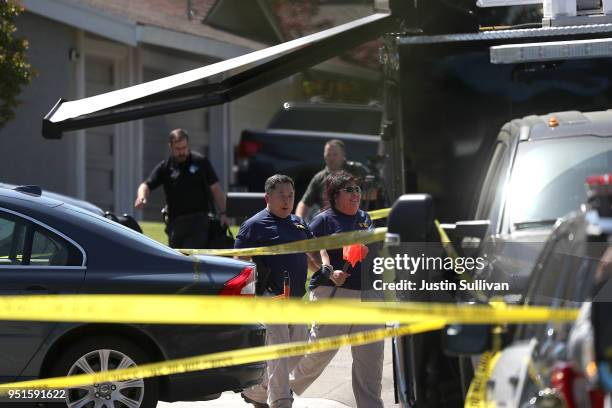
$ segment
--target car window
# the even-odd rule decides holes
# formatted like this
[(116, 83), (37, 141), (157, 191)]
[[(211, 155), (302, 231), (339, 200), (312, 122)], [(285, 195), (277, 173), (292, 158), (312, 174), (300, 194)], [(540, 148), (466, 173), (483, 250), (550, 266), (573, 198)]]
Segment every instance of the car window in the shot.
[(7, 265), (18, 265), (22, 264), (23, 258), (25, 238), (25, 224), (18, 222), (18, 220), (11, 216), (0, 214), (0, 266)]
[[(565, 231), (548, 244), (541, 256), (541, 261), (534, 270), (525, 301), (531, 305), (571, 308), (579, 307), (585, 301), (590, 299), (594, 285), (595, 272), (598, 266), (604, 244), (588, 242), (586, 234), (586, 224), (583, 214), (566, 221)], [(547, 341), (562, 342), (566, 341), (571, 327), (571, 323), (550, 323), (546, 325), (524, 325), (520, 331), (524, 331), (522, 338), (536, 337), (541, 345)]]
[(82, 265), (82, 256), (79, 250), (62, 238), (51, 232), (41, 229), (36, 229), (33, 234), (29, 263), (34, 266), (78, 266)]
[(83, 266), (83, 253), (74, 245), (59, 235), (39, 225), (12, 214), (0, 213), (0, 265), (65, 266)]
[[(297, 137), (291, 137), (291, 142), (287, 144), (287, 134), (270, 134), (271, 138), (263, 144), (255, 157), (258, 162), (269, 162), (274, 163), (275, 170), (281, 170), (286, 171), (287, 169), (298, 170), (296, 167), (302, 167), (309, 163), (313, 164), (318, 168), (324, 167), (323, 150), (328, 138), (311, 137), (300, 135), (294, 135)], [(348, 153), (347, 159), (351, 161), (358, 161), (366, 165), (369, 157), (375, 155), (377, 151), (379, 140), (375, 138), (366, 137), (362, 138), (358, 137), (352, 138), (341, 138), (344, 143)], [(334, 138), (331, 134), (329, 138)]]
[(489, 166), (483, 184), (476, 212), (475, 219), (490, 219), (492, 216), (491, 211), (496, 198), (501, 194), (503, 187), (501, 184), (503, 181), (503, 175), (505, 174), (509, 164), (509, 157), (506, 153), (508, 148), (504, 143), (498, 142), (494, 149)]
[(607, 173), (612, 167), (612, 137), (585, 136), (539, 140), (520, 143), (508, 193), (509, 204), (508, 209), (509, 223), (516, 228), (528, 227), (542, 221), (553, 221), (579, 208), (586, 199), (585, 179), (590, 175)]

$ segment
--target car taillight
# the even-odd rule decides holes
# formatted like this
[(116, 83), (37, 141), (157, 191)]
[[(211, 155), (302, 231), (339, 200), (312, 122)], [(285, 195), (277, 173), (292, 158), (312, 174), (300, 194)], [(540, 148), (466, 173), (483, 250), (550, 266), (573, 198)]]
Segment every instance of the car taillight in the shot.
[(238, 156), (241, 158), (249, 158), (255, 155), (262, 147), (262, 143), (258, 141), (244, 140), (239, 143)]
[(612, 173), (607, 174), (595, 175), (594, 175), (587, 177), (586, 181), (585, 181), (588, 186), (611, 186), (612, 184)]
[(247, 266), (236, 276), (225, 283), (223, 288), (219, 293), (220, 295), (241, 296), (254, 296), (255, 292), (255, 267), (251, 266)]
[(573, 384), (576, 374), (569, 363), (558, 363), (553, 368), (551, 375), (551, 386), (557, 390), (563, 397), (566, 403), (567, 408), (575, 408), (573, 392)]
[(593, 389), (588, 392), (588, 394), (591, 408), (604, 408), (604, 399), (605, 395), (603, 391), (598, 389)]

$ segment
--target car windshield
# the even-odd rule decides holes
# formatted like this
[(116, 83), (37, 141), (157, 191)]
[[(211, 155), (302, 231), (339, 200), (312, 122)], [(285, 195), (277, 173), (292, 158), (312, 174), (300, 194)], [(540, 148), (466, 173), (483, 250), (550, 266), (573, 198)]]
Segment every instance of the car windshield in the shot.
[(586, 135), (565, 138), (531, 141), (520, 144), (509, 185), (509, 200), (508, 213), (511, 225), (518, 229), (536, 227), (553, 223), (556, 219), (579, 209), (586, 199), (585, 179), (591, 175), (607, 173), (612, 169), (612, 137), (601, 137)]

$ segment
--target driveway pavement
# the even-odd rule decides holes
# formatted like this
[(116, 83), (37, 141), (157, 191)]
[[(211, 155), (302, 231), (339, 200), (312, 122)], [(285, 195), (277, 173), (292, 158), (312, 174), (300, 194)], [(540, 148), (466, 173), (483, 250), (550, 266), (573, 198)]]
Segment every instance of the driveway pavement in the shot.
[[(349, 407), (356, 408), (356, 404), (353, 396), (351, 382), (351, 364), (352, 360), (349, 347), (342, 347), (321, 376), (301, 397), (296, 397), (293, 408), (344, 408)], [(182, 402), (170, 403), (160, 402), (156, 408), (247, 408), (252, 406), (243, 401), (239, 394), (229, 392), (223, 393), (220, 398), (212, 401), (202, 402)], [(393, 379), (391, 353), (391, 342), (388, 338), (385, 343), (385, 356), (383, 372), (383, 390), (382, 395), (385, 407), (394, 407)]]

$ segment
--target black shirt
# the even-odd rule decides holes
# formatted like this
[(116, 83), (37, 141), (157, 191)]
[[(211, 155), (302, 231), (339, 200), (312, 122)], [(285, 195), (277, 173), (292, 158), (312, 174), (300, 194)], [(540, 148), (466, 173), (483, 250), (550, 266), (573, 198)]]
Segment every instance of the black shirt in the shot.
[[(264, 209), (243, 223), (236, 237), (235, 248), (241, 248), (262, 247), (308, 239), (313, 236), (308, 227), (300, 217), (292, 214), (285, 218), (278, 217)], [(302, 297), (305, 292), (305, 284), (307, 276), (307, 255), (303, 253), (295, 253), (293, 254), (257, 256), (252, 258), (258, 267), (270, 268), (270, 276), (267, 288), (274, 294), (282, 294), (283, 290), (284, 273), (285, 269), (289, 273), (290, 283), (290, 297)]]
[(170, 220), (182, 215), (201, 212), (205, 213), (209, 212), (210, 186), (219, 181), (209, 160), (197, 152), (191, 152), (189, 156), (185, 162), (178, 164), (171, 157), (159, 163), (153, 170), (146, 183), (151, 191), (163, 184)]

